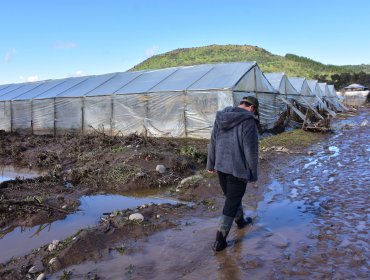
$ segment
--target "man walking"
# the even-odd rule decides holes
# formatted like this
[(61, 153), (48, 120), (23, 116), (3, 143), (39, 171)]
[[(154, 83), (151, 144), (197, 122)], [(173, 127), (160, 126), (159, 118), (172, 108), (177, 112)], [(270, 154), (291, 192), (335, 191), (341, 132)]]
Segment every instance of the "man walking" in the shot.
[(243, 98), (238, 107), (227, 107), (223, 110), (217, 112), (208, 151), (207, 168), (209, 173), (217, 173), (219, 178), (219, 182), (225, 197), (225, 202), (215, 242), (212, 249), (219, 252), (227, 247), (226, 239), (234, 220), (238, 227), (241, 228), (252, 222), (252, 218), (244, 218), (242, 204), (242, 198), (246, 190), (247, 182), (257, 181), (258, 145), (258, 134), (256, 122), (256, 116), (258, 112), (259, 103), (257, 98), (250, 96)]

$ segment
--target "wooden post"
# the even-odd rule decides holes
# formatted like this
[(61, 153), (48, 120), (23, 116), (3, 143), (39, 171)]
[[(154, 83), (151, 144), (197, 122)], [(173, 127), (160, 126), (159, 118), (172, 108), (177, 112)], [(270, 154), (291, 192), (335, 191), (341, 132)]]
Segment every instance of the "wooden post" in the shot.
[(85, 115), (85, 96), (83, 96), (82, 99), (81, 114), (82, 112), (81, 121), (81, 131), (83, 135), (84, 133), (84, 125), (85, 127), (84, 123), (85, 119), (84, 113)]
[(115, 101), (114, 96), (116, 95), (112, 94), (110, 95), (111, 99), (111, 110), (110, 125), (110, 132), (111, 136), (113, 136), (113, 132), (114, 120), (114, 99)]
[(33, 136), (34, 132), (33, 117), (34, 116), (33, 111), (34, 107), (33, 109), (33, 99), (31, 99), (31, 133)]
[(52, 98), (54, 99), (54, 137), (56, 137), (56, 132), (57, 134), (56, 127), (57, 118), (56, 105), (56, 97)]
[(14, 115), (13, 111), (13, 107), (12, 100), (10, 100), (10, 109), (11, 123), (11, 131), (12, 133), (14, 128), (13, 125), (13, 116), (14, 118), (13, 114)]

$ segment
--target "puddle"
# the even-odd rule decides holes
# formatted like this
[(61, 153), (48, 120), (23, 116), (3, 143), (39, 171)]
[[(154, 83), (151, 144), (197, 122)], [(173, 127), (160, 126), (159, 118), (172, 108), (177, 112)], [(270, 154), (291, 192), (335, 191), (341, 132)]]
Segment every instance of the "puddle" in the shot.
[(331, 146), (328, 148), (330, 152), (335, 152), (331, 155), (329, 156), (331, 157), (337, 157), (339, 155), (339, 151), (340, 151), (338, 147), (334, 146)]
[[(239, 231), (234, 225), (231, 230), (228, 239), (228, 247), (225, 251), (215, 254), (211, 249), (217, 229), (218, 218), (210, 218), (206, 219), (194, 218), (184, 221), (178, 228), (166, 230), (155, 234), (144, 240), (139, 240), (133, 243), (127, 244), (130, 252), (122, 255), (114, 251), (99, 263), (89, 261), (77, 266), (72, 266), (67, 269), (72, 272), (72, 279), (82, 279), (88, 272), (95, 271), (99, 276), (103, 275), (105, 279), (127, 279), (124, 277), (136, 279), (268, 279), (265, 267), (253, 271), (253, 277), (249, 276), (250, 270), (246, 269), (248, 260), (253, 259), (262, 262), (271, 261), (281, 258), (286, 250), (293, 250), (304, 242), (309, 245), (311, 241), (304, 237), (310, 232), (309, 224), (313, 217), (311, 213), (303, 213), (305, 207), (303, 202), (292, 202), (287, 199), (269, 204), (267, 201), (276, 194), (281, 194), (285, 192), (284, 186), (274, 180), (268, 187), (272, 190), (265, 194), (264, 201), (260, 202), (255, 213), (246, 211), (248, 216), (256, 217), (253, 225)], [(53, 274), (50, 279), (59, 279), (62, 273)]]
[(32, 170), (27, 168), (15, 168), (12, 166), (0, 166), (0, 183), (9, 180), (13, 180), (17, 178), (23, 179), (39, 177), (46, 173), (45, 172)]
[(316, 165), (318, 161), (317, 159), (312, 159), (314, 160), (311, 159), (309, 163), (308, 161), (308, 163), (304, 165), (304, 169), (306, 169), (310, 166), (312, 165)]
[(52, 223), (33, 227), (18, 227), (14, 229), (0, 229), (0, 263), (8, 260), (12, 257), (21, 256), (38, 247), (56, 240), (62, 240), (83, 228), (94, 225), (98, 222), (103, 213), (130, 208), (134, 208), (143, 204), (154, 203), (158, 204), (163, 203), (177, 204), (177, 201), (163, 198), (148, 197), (144, 198), (139, 198), (116, 195), (96, 195), (94, 196), (83, 196), (80, 200), (81, 204), (78, 212), (68, 215), (65, 219), (56, 221)]

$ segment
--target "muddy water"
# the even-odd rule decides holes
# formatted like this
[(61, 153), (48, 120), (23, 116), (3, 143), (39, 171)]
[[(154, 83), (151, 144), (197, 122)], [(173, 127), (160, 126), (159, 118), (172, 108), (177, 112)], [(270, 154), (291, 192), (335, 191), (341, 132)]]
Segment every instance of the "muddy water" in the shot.
[(130, 208), (134, 208), (141, 205), (151, 203), (169, 203), (173, 204), (177, 201), (161, 198), (150, 197), (142, 198), (129, 197), (118, 195), (95, 195), (93, 196), (83, 196), (80, 200), (81, 204), (77, 212), (68, 216), (64, 219), (48, 224), (32, 227), (28, 227), (6, 228), (0, 229), (0, 263), (5, 261), (11, 258), (23, 255), (38, 247), (56, 240), (62, 240), (75, 233), (80, 229), (96, 224), (103, 213)]
[[(247, 205), (249, 215), (255, 217), (255, 223), (246, 229), (238, 230), (234, 227), (229, 236), (229, 245), (227, 249), (216, 254), (212, 252), (211, 247), (214, 240), (218, 218), (195, 218), (185, 221), (175, 230), (167, 230), (156, 234), (143, 241), (136, 242), (130, 245), (132, 250), (121, 256), (116, 251), (98, 263), (86, 262), (78, 266), (68, 267), (73, 279), (80, 279), (87, 275), (97, 275), (103, 279), (369, 279), (370, 262), (368, 240), (369, 233), (370, 141), (370, 126), (363, 121), (370, 119), (370, 110), (361, 110), (357, 116), (335, 121), (336, 132), (310, 148), (315, 154), (309, 157), (302, 155), (290, 158), (290, 163), (274, 170), (269, 184), (264, 186), (264, 198), (254, 205)], [(62, 273), (52, 275), (51, 279), (57, 279)]]

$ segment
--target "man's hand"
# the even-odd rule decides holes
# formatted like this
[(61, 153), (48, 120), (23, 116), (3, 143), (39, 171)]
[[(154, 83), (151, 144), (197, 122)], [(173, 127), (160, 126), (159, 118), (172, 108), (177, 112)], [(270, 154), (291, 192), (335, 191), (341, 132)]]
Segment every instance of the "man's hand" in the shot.
[(217, 171), (215, 170), (207, 170), (207, 172), (213, 174), (217, 173)]

